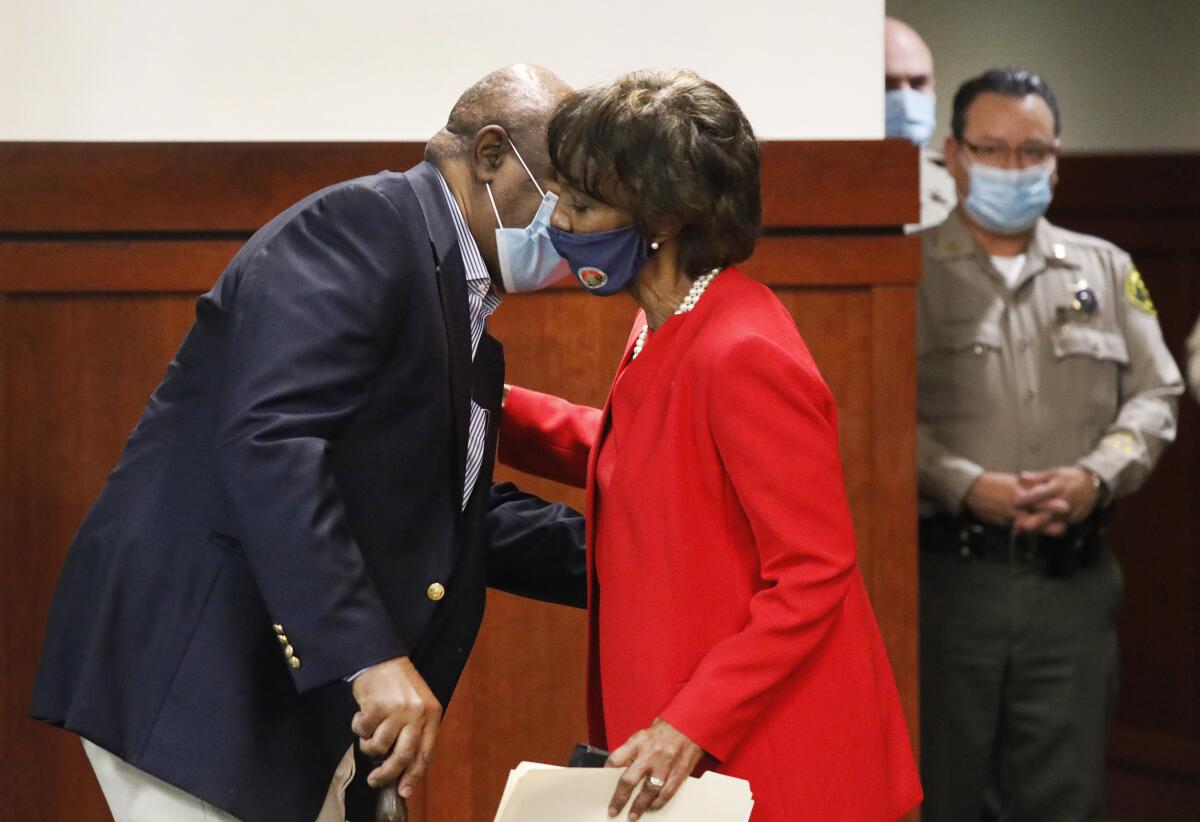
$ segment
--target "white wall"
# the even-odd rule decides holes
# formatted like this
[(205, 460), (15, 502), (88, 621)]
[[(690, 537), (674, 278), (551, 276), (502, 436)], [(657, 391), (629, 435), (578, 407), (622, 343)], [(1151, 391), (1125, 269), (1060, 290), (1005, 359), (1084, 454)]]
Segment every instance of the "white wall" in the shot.
[(575, 85), (604, 81), (635, 68), (687, 66), (723, 85), (741, 103), (760, 135), (767, 138), (879, 138), (882, 134), (882, 0), (594, 0), (588, 3), (565, 0), (422, 0), (0, 0), (0, 140), (423, 140), (439, 128), (458, 93), (492, 68), (516, 61), (543, 63)]
[(920, 32), (933, 51), (938, 85), (939, 146), (948, 128), (953, 94), (961, 82), (989, 68), (1016, 65), (1037, 71), (1052, 85), (1062, 113), (1064, 149), (1068, 151), (1164, 151), (1200, 149), (1200, 0), (887, 0), (887, 12), (906, 21)]

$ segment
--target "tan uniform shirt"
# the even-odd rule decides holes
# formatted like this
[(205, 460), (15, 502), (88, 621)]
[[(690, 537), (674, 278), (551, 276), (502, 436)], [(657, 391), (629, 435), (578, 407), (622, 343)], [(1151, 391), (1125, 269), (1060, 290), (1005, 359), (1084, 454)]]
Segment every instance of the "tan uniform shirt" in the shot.
[(1200, 321), (1199, 319), (1187, 343), (1187, 362), (1188, 380), (1191, 391), (1196, 400), (1200, 403)]
[(947, 169), (942, 152), (923, 148), (920, 153), (920, 224), (905, 226), (907, 234), (932, 227), (941, 223), (956, 205), (957, 197), (955, 182)]
[[(1178, 397), (1183, 391), (1181, 374), (1167, 349), (1148, 293), (1129, 256), (1112, 244), (1039, 221), (1015, 285), (1011, 287), (967, 229), (957, 208), (941, 225), (923, 233), (924, 278), (918, 290), (917, 335), (918, 361), (919, 477), (922, 514), (958, 512), (965, 495), (983, 470), (1016, 472), (1077, 464), (1096, 473), (1114, 496), (1131, 493), (1144, 482), (1164, 449), (1175, 437)], [(1095, 310), (1088, 315), (1077, 301), (1077, 292), (1086, 289), (1095, 297)]]

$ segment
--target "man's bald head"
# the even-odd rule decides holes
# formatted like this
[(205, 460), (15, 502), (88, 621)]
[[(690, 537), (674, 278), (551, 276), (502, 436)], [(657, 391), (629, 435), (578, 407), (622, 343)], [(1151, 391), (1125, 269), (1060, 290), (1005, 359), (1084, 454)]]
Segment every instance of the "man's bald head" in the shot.
[(463, 158), (470, 154), (473, 142), (480, 131), (488, 126), (500, 126), (522, 153), (530, 164), (549, 165), (545, 147), (547, 124), (556, 107), (572, 90), (562, 79), (545, 68), (527, 64), (514, 64), (491, 72), (464, 92), (452, 108), (446, 124), (427, 144), (426, 158), (438, 165), (453, 158)]
[(893, 17), (885, 17), (885, 90), (909, 89), (932, 94), (935, 86), (932, 52), (917, 32), (907, 24)]
[(425, 158), (440, 170), (498, 288), (502, 286), (495, 229), (502, 227), (524, 228), (532, 220), (553, 177), (547, 143), (547, 126), (559, 103), (573, 90), (552, 72), (537, 66), (518, 64), (493, 71), (462, 94), (454, 106), (446, 124), (426, 145)]

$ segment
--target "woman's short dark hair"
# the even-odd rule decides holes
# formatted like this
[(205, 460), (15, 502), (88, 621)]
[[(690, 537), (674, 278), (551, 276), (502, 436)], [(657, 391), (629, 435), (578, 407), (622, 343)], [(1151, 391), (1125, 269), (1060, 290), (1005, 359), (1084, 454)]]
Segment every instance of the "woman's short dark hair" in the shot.
[(761, 216), (758, 146), (750, 124), (736, 102), (721, 88), (688, 70), (665, 71), (637, 71), (621, 77), (612, 83), (579, 91), (562, 101), (548, 127), (550, 158), (561, 180), (598, 200), (632, 210), (635, 228), (650, 237), (666, 222), (677, 219), (682, 225), (679, 240), (680, 268), (693, 278), (709, 270), (743, 261), (751, 255), (759, 232)]
[(965, 132), (967, 112), (976, 98), (983, 93), (993, 93), (1005, 96), (1022, 98), (1031, 95), (1039, 96), (1045, 101), (1053, 116), (1055, 137), (1059, 136), (1061, 129), (1060, 115), (1055, 95), (1048, 85), (1039, 75), (1020, 68), (990, 69), (963, 83), (954, 95), (951, 129), (956, 140), (962, 141)]

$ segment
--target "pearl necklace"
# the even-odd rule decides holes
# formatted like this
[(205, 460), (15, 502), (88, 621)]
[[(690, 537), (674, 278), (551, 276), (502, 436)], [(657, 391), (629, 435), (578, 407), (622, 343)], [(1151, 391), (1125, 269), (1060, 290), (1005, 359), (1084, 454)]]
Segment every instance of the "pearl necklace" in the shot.
[[(696, 279), (674, 314), (679, 315), (692, 311), (710, 284), (720, 272), (720, 268), (716, 268)], [(643, 349), (647, 341), (650, 329), (648, 322), (640, 333), (634, 345), (631, 360), (636, 359)]]

